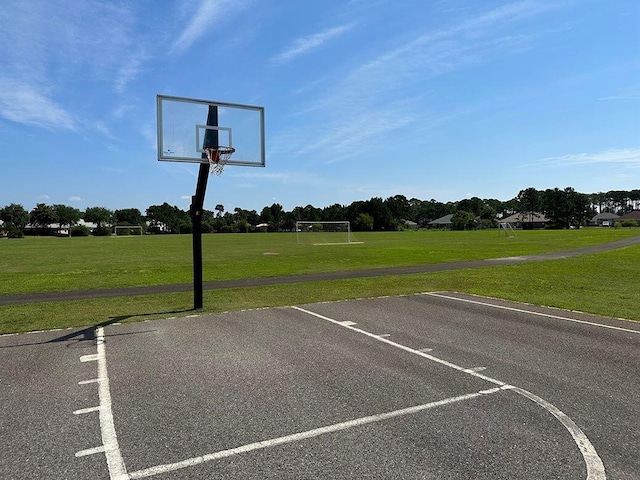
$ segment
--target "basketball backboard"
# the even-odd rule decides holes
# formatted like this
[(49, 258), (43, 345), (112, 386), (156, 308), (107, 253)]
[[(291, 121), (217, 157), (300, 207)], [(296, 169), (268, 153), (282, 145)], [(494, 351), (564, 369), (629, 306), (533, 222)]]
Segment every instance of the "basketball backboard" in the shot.
[(210, 147), (231, 147), (235, 150), (226, 165), (265, 166), (264, 111), (263, 107), (177, 97), (157, 95), (157, 126), (158, 160), (179, 162), (210, 163), (203, 149)]

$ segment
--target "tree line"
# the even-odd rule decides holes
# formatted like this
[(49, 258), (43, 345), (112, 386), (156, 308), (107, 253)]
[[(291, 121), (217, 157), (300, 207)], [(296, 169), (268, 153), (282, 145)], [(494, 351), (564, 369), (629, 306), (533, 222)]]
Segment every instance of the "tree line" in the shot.
[[(256, 231), (294, 231), (296, 221), (350, 221), (353, 231), (391, 231), (403, 228), (408, 224), (424, 228), (431, 221), (453, 213), (452, 228), (464, 229), (496, 226), (499, 220), (515, 213), (526, 215), (534, 213), (543, 214), (549, 219), (551, 227), (560, 228), (578, 227), (586, 224), (596, 213), (609, 212), (620, 215), (640, 208), (640, 190), (603, 192), (592, 194), (579, 193), (571, 187), (540, 190), (531, 187), (520, 191), (516, 197), (507, 201), (474, 197), (454, 202), (443, 203), (436, 200), (407, 199), (403, 194), (384, 199), (376, 197), (363, 201), (355, 201), (349, 205), (334, 204), (320, 209), (311, 205), (298, 206), (287, 212), (278, 202), (263, 208), (260, 212), (238, 208), (228, 211), (219, 203), (213, 211), (204, 210), (202, 224), (204, 233), (244, 233)], [(110, 235), (115, 225), (143, 226), (144, 231), (152, 233), (191, 233), (191, 220), (189, 212), (165, 203), (147, 208), (144, 214), (137, 208), (112, 210), (100, 206), (88, 208), (84, 211), (62, 204), (50, 205), (39, 203), (29, 212), (21, 204), (11, 204), (0, 209), (1, 228), (7, 237), (22, 237), (27, 229), (30, 233), (43, 234), (52, 233), (52, 226), (69, 231), (71, 235)], [(91, 230), (85, 225), (79, 225), (80, 220), (96, 226)]]

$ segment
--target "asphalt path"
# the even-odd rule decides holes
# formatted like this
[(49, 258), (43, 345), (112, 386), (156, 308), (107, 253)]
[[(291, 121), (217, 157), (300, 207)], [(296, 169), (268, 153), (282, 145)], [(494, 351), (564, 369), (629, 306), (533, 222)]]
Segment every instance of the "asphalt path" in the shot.
[[(640, 236), (634, 236), (626, 239), (599, 245), (537, 255), (518, 256), (446, 263), (335, 272), (268, 277), (203, 282), (203, 290), (299, 283), (303, 282), (378, 277), (383, 276), (425, 273), (494, 266), (553, 260), (608, 251), (640, 243)], [(4, 295), (0, 296), (0, 306), (7, 305), (106, 298), (193, 291), (193, 283), (163, 285), (64, 291)]]
[(182, 479), (191, 478), (256, 479), (260, 478), (557, 479), (640, 479), (640, 406), (637, 393), (640, 389), (640, 327), (637, 323), (460, 294), (443, 292), (203, 315), (135, 323), (0, 337), (0, 435), (2, 439), (0, 478)]

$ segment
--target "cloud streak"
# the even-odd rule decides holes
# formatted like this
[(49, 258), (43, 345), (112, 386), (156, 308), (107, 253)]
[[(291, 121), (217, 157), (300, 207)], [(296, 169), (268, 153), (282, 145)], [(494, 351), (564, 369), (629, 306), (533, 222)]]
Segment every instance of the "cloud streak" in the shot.
[(640, 100), (640, 90), (636, 90), (638, 91), (633, 91), (626, 93), (618, 95), (613, 95), (599, 98), (598, 100), (603, 101), (631, 101)]
[(594, 164), (610, 164), (625, 165), (634, 168), (640, 168), (640, 148), (629, 148), (627, 149), (612, 149), (594, 153), (587, 153), (571, 154), (560, 156), (543, 158), (533, 165), (550, 166), (570, 166)]
[(175, 54), (179, 54), (183, 53), (202, 37), (213, 32), (219, 31), (219, 27), (221, 20), (245, 9), (248, 5), (248, 1), (242, 0), (201, 0), (189, 20), (186, 26), (172, 46), (170, 52)]
[(355, 24), (347, 24), (327, 29), (317, 33), (296, 39), (279, 53), (271, 58), (271, 63), (275, 65), (282, 65), (292, 61), (299, 57), (307, 54), (322, 47), (322, 46), (352, 29)]
[(8, 79), (0, 79), (0, 115), (8, 120), (26, 125), (38, 126), (50, 130), (72, 130), (76, 127), (73, 117), (61, 106), (44, 95), (40, 89)]
[[(528, 50), (533, 39), (528, 35), (511, 33), (514, 25), (559, 7), (556, 3), (524, 1), (509, 4), (462, 19), (451, 25), (426, 33), (424, 28), (407, 31), (386, 39), (387, 48), (375, 57), (354, 66), (339, 78), (323, 84), (331, 85), (324, 94), (309, 95), (309, 104), (300, 108), (307, 119), (317, 115), (324, 127), (310, 138), (297, 131), (298, 126), (282, 134), (299, 141), (287, 142), (289, 151), (296, 155), (322, 152), (323, 158), (337, 161), (346, 158), (379, 153), (370, 151), (378, 142), (382, 133), (415, 128), (425, 129), (440, 124), (440, 119), (457, 117), (449, 114), (460, 109), (455, 106), (440, 114), (432, 107), (424, 108), (429, 100), (429, 94), (422, 89), (430, 80), (483, 63), (500, 55), (509, 55)], [(272, 60), (281, 62), (293, 60), (345, 32), (346, 30), (329, 30), (298, 40)], [(416, 89), (424, 91), (418, 97)]]
[(0, 62), (2, 66), (0, 77), (0, 115), (13, 122), (40, 127), (51, 130), (73, 130), (78, 124), (73, 113), (73, 97), (68, 94), (78, 88), (78, 78), (87, 84), (96, 78), (114, 81), (114, 91), (121, 92), (141, 71), (141, 62), (146, 58), (140, 53), (131, 54), (133, 41), (131, 36), (133, 23), (131, 11), (121, 5), (89, 0), (82, 2), (63, 0), (55, 2), (33, 0), (29, 2), (7, 2), (0, 11)]

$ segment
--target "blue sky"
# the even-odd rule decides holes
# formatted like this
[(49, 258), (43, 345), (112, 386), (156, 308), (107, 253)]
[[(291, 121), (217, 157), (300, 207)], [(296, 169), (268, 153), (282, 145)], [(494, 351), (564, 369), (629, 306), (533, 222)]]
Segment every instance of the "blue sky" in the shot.
[(583, 193), (640, 188), (640, 4), (637, 0), (472, 1), (452, 0), (135, 0), (3, 0), (0, 17), (0, 206), (18, 202), (30, 211), (37, 203), (140, 209), (166, 202), (186, 210), (194, 193), (198, 165), (157, 162), (155, 95), (161, 94), (264, 106), (266, 118), (266, 168), (228, 167), (221, 177), (210, 177), (205, 206), (212, 211), (216, 204), (258, 210), (277, 201), (287, 210), (309, 204), (319, 207), (399, 194), (425, 200), (454, 201), (475, 196), (509, 201), (525, 188), (573, 187)]

